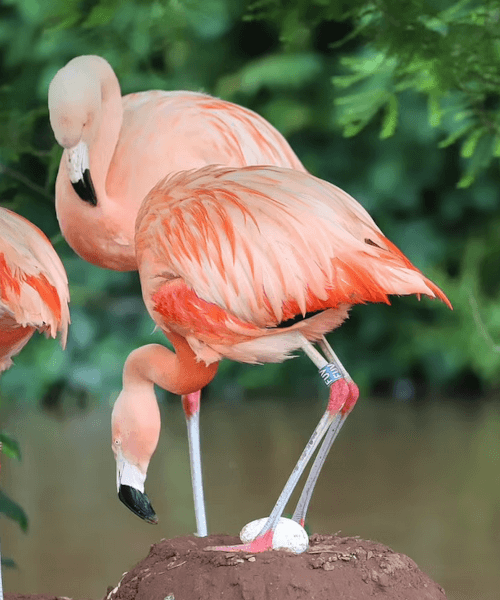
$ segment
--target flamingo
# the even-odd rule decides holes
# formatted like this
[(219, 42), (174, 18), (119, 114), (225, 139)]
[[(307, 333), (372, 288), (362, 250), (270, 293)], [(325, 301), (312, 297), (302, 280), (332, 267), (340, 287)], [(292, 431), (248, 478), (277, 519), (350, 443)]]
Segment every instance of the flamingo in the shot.
[(154, 90), (130, 94), (122, 97), (118, 80), (110, 64), (100, 56), (78, 56), (56, 73), (49, 86), (48, 97), (50, 121), (56, 140), (64, 148), (56, 182), (56, 211), (63, 236), (79, 256), (97, 266), (120, 271), (137, 270), (134, 241), (136, 216), (144, 198), (154, 185), (167, 174), (214, 164), (238, 167), (261, 164), (305, 170), (285, 139), (269, 122), (250, 110), (205, 94), (186, 91), (166, 91)]
[[(148, 91), (121, 96), (120, 85), (110, 63), (98, 56), (78, 56), (58, 71), (49, 85), (48, 98), (50, 120), (56, 140), (64, 148), (56, 182), (56, 211), (63, 236), (80, 257), (100, 267), (124, 271), (137, 269), (134, 238), (136, 217), (143, 199), (153, 186), (167, 174), (217, 164), (236, 167), (255, 165), (273, 165), (306, 171), (282, 135), (266, 120), (246, 108), (200, 93), (185, 91)], [(200, 389), (182, 397), (188, 432), (197, 532), (199, 536), (207, 536), (207, 529), (202, 487), (199, 430)], [(130, 508), (131, 504), (122, 493), (118, 496)]]
[[(442, 291), (428, 279), (386, 238), (363, 207), (342, 189), (302, 171), (270, 166), (236, 168), (209, 166), (164, 177), (146, 196), (137, 215), (135, 246), (144, 302), (153, 320), (173, 344), (174, 352), (156, 343), (136, 349), (126, 359), (123, 372), (123, 388), (114, 405), (112, 419), (112, 442), (118, 467), (117, 483), (132, 509), (140, 516), (154, 522), (156, 517), (144, 489), (148, 465), (159, 438), (160, 418), (153, 385), (184, 396), (208, 384), (216, 374), (218, 362), (223, 358), (249, 363), (279, 362), (289, 358), (299, 348), (314, 361), (330, 391), (327, 407), (269, 517), (246, 544), (211, 549), (259, 552), (276, 547), (275, 534), (285, 505), (317, 446), (324, 439), (292, 520), (303, 525), (312, 491), (325, 457), (360, 393), (324, 337), (343, 323), (351, 306), (368, 302), (389, 302), (388, 295), (426, 295), (451, 305)], [(318, 341), (324, 357), (313, 345)]]
[[(12, 357), (18, 354), (36, 330), (54, 338), (60, 332), (61, 345), (65, 346), (70, 319), (68, 306), (69, 296), (67, 276), (62, 263), (47, 237), (31, 222), (6, 208), (0, 207), (0, 373), (12, 366)], [(0, 570), (0, 600), (3, 600), (2, 584)]]

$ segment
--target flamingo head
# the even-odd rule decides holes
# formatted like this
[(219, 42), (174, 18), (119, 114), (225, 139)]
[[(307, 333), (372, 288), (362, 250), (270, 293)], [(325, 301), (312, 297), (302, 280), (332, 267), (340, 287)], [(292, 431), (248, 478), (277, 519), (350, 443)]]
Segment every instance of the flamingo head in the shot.
[(69, 178), (75, 191), (82, 200), (93, 206), (97, 206), (97, 197), (90, 173), (89, 160), (89, 147), (99, 130), (101, 118), (101, 85), (96, 67), (103, 68), (101, 62), (109, 67), (108, 63), (99, 57), (89, 57), (75, 58), (57, 72), (50, 84), (48, 92), (49, 115), (52, 128), (57, 142), (64, 148)]
[(145, 410), (147, 403), (142, 404), (141, 395), (137, 395), (133, 392), (123, 390), (117, 400), (112, 413), (112, 447), (116, 462), (116, 478), (118, 497), (132, 512), (147, 522), (156, 524), (158, 519), (149, 499), (144, 490), (145, 481), (150, 460), (157, 446), (160, 430), (160, 417), (155, 398), (152, 411)]

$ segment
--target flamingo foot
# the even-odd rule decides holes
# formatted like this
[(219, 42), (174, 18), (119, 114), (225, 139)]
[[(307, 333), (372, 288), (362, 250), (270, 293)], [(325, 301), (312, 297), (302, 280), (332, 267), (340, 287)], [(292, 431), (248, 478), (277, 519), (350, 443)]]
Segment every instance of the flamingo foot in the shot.
[(240, 538), (244, 543), (240, 545), (230, 546), (217, 546), (207, 547), (206, 550), (217, 551), (240, 552), (258, 553), (273, 550), (285, 550), (297, 554), (299, 554), (307, 550), (309, 541), (308, 536), (304, 529), (298, 523), (286, 518), (280, 518), (274, 531), (271, 529), (260, 535), (259, 535), (268, 520), (267, 518), (263, 518), (254, 521), (244, 526), (240, 533)]

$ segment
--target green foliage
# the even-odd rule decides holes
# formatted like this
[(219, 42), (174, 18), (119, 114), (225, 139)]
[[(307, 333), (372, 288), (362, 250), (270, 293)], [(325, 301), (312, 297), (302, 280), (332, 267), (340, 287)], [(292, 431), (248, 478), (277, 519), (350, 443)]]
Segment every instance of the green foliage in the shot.
[[(26, 532), (28, 527), (28, 520), (24, 511), (20, 505), (15, 502), (0, 490), (0, 514), (4, 515), (8, 518), (18, 523), (22, 530)], [(19, 445), (15, 440), (3, 432), (0, 432), (0, 456), (3, 451), (6, 456), (20, 460), (21, 456)], [(9, 566), (13, 566), (13, 562), (9, 560), (5, 561), (2, 558), (2, 565)]]
[(1, 560), (1, 566), (4, 567), (9, 568), (13, 568), (17, 565), (16, 564), (11, 558), (6, 558), (2, 557)]
[[(448, 278), (445, 285), (451, 297), (456, 299), (456, 317), (443, 326), (447, 334), (440, 339), (446, 340), (454, 350), (452, 359), (460, 368), (471, 368), (483, 380), (491, 382), (495, 386), (500, 385), (499, 353), (500, 349), (492, 340), (500, 340), (500, 308), (498, 302), (500, 290), (500, 280), (498, 276), (498, 259), (500, 259), (500, 250), (497, 243), (497, 235), (500, 219), (496, 218), (490, 224), (484, 236), (475, 236), (468, 239), (461, 260), (460, 278)], [(467, 339), (467, 344), (460, 347), (460, 340)], [(497, 247), (492, 253), (492, 245)], [(447, 355), (451, 354), (448, 348)]]
[(28, 520), (26, 515), (24, 511), (21, 506), (12, 500), (0, 490), (0, 513), (4, 514), (8, 518), (18, 523), (22, 530), (26, 533), (28, 526)]
[(500, 142), (499, 90), (500, 86), (500, 9), (497, 0), (451, 0), (439, 2), (424, 0), (359, 0), (349, 3), (338, 0), (316, 0), (310, 3), (294, 0), (290, 3), (261, 0), (250, 6), (253, 18), (268, 18), (280, 25), (283, 38), (292, 48), (311, 38), (316, 25), (332, 19), (352, 22), (352, 31), (337, 46), (354, 38), (366, 40), (366, 47), (339, 57), (343, 74), (334, 77), (333, 82), (339, 93), (336, 103), (339, 108), (336, 120), (346, 136), (356, 135), (375, 117), (382, 113), (381, 138), (393, 135), (397, 122), (398, 96), (408, 89), (426, 96), (429, 122), (444, 136), (442, 147), (462, 140), (463, 172), (458, 183), (459, 187), (468, 187), (485, 168), (499, 156)]
[(18, 442), (6, 434), (0, 431), (0, 450), (7, 456), (11, 458), (21, 459), (21, 455), (20, 448)]
[[(349, 321), (331, 336), (336, 349), (363, 390), (390, 390), (391, 381), (405, 376), (430, 385), (447, 385), (469, 372), (484, 386), (498, 385), (500, 356), (491, 350), (475, 320), (468, 293), (472, 290), (486, 331), (499, 340), (495, 265), (500, 246), (492, 224), (497, 222), (498, 158), (500, 154), (498, 119), (498, 21), (495, 2), (455, 2), (336, 0), (261, 0), (247, 4), (230, 0), (125, 0), (61, 1), (9, 0), (0, 7), (0, 50), (3, 56), (0, 90), (0, 202), (29, 218), (50, 236), (63, 260), (70, 280), (72, 321), (67, 349), (63, 352), (55, 341), (36, 336), (14, 360), (15, 366), (2, 375), (1, 389), (6, 399), (43, 403), (60, 388), (106, 400), (114, 398), (121, 385), (121, 370), (127, 354), (142, 343), (166, 342), (145, 311), (136, 274), (115, 273), (90, 266), (74, 255), (60, 236), (53, 206), (53, 187), (61, 153), (48, 124), (47, 87), (55, 71), (76, 55), (94, 53), (106, 57), (116, 70), (124, 93), (146, 89), (186, 89), (206, 91), (254, 109), (277, 126), (287, 137), (310, 172), (343, 187), (366, 207), (389, 238), (449, 294), (455, 312), (427, 300), (395, 299), (392, 306), (354, 306)], [(277, 382), (287, 394), (317, 392), (318, 380), (313, 366), (302, 358), (280, 365), (252, 367), (223, 361), (212, 389), (222, 395), (229, 386), (256, 391)]]

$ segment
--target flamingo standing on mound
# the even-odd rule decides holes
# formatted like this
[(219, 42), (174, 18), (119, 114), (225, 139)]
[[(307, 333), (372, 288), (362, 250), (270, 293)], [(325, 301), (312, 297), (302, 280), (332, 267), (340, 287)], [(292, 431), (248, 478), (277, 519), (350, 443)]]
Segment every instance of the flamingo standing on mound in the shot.
[[(55, 337), (60, 331), (62, 347), (65, 346), (70, 319), (68, 306), (69, 292), (66, 273), (62, 263), (47, 237), (32, 223), (6, 208), (0, 207), (0, 374), (12, 365), (11, 358), (19, 353), (32, 336), (35, 331), (43, 332), (48, 336)], [(0, 600), (3, 600), (3, 596), (0, 571)]]
[[(218, 361), (225, 358), (248, 363), (281, 362), (300, 348), (314, 361), (330, 391), (328, 406), (268, 519), (258, 526), (245, 545), (212, 549), (258, 552), (281, 546), (275, 534), (283, 509), (308, 462), (321, 440), (325, 437), (292, 520), (303, 525), (309, 500), (326, 454), (357, 399), (359, 391), (323, 336), (344, 322), (352, 305), (369, 302), (389, 302), (388, 294), (437, 297), (452, 307), (443, 292), (417, 269), (381, 232), (364, 208), (340, 188), (303, 172), (277, 167), (230, 168), (210, 166), (166, 177), (147, 194), (137, 217), (135, 245), (144, 301), (152, 318), (172, 342), (175, 353), (156, 343), (132, 351), (124, 365), (123, 388), (113, 408), (112, 437), (118, 468), (118, 483), (132, 508), (144, 518), (154, 520), (154, 514), (144, 490), (147, 467), (158, 440), (160, 420), (153, 384), (177, 394), (187, 395), (209, 383), (216, 374)], [(326, 359), (312, 346), (318, 341)]]
[[(303, 166), (283, 136), (267, 121), (248, 109), (204, 94), (185, 91), (148, 91), (121, 96), (119, 81), (109, 63), (99, 56), (81, 56), (72, 60), (55, 75), (49, 87), (48, 100), (51, 124), (57, 141), (64, 148), (56, 183), (56, 211), (62, 233), (69, 244), (82, 258), (100, 267), (124, 271), (137, 269), (134, 238), (136, 217), (144, 198), (154, 185), (167, 174), (216, 164), (235, 167), (254, 165), (273, 165), (304, 171)], [(199, 441), (199, 415), (200, 389), (182, 397), (187, 424), (198, 536), (206, 536), (207, 530), (202, 486)], [(127, 506), (132, 507), (122, 489), (120, 498)]]

